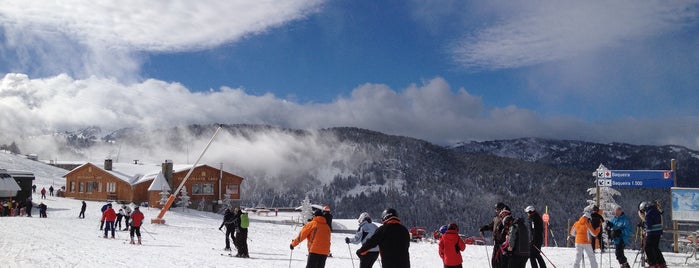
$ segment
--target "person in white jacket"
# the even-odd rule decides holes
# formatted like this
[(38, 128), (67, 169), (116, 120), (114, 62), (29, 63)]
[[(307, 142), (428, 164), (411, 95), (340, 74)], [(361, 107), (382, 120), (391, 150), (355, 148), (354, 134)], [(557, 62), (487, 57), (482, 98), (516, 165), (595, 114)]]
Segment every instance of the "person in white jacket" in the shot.
[[(372, 221), (370, 215), (366, 212), (362, 212), (358, 218), (359, 226), (358, 230), (353, 238), (346, 237), (344, 241), (348, 244), (350, 243), (357, 244), (361, 243), (363, 244), (371, 237), (378, 228)], [(379, 250), (378, 246), (369, 250), (369, 252), (364, 255), (360, 256), (360, 268), (371, 268), (377, 259), (379, 255)]]

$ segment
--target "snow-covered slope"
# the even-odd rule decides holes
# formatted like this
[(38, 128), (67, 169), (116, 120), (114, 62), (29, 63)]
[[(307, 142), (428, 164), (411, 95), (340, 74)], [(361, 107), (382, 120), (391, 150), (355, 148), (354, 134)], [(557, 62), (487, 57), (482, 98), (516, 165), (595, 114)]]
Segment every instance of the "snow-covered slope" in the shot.
[[(249, 230), (249, 242), (250, 260), (221, 256), (225, 236), (217, 230), (221, 222), (221, 216), (213, 213), (176, 209), (165, 215), (167, 225), (154, 225), (146, 223), (143, 229), (143, 246), (128, 245), (128, 232), (117, 232), (117, 239), (103, 239), (99, 230), (99, 210), (103, 203), (88, 202), (85, 220), (77, 218), (81, 202), (77, 200), (52, 197), (42, 200), (36, 194), (33, 200), (49, 205), (48, 218), (28, 217), (0, 217), (0, 266), (5, 267), (290, 267), (304, 267), (307, 252), (305, 242), (292, 253), (287, 246), (300, 229), (294, 226), (256, 221), (251, 222)], [(331, 250), (334, 256), (328, 259), (326, 267), (356, 267), (358, 261), (354, 253), (358, 246), (344, 244), (345, 234), (333, 233)], [(422, 242), (411, 244), (410, 250), (412, 267), (441, 267), (436, 244)], [(487, 260), (492, 248), (481, 246), (468, 246), (463, 254), (466, 267), (488, 267)], [(572, 267), (575, 251), (571, 248), (545, 248), (543, 252), (559, 267)], [(671, 267), (678, 267), (685, 261), (680, 255), (665, 253)], [(147, 222), (159, 212), (153, 209), (143, 209)], [(604, 254), (602, 267), (609, 267), (610, 256)], [(630, 250), (625, 254), (632, 259), (636, 255), (636, 251)], [(276, 217), (292, 217), (288, 213)]]
[(12, 154), (6, 151), (0, 151), (0, 169), (15, 170), (28, 171), (33, 172), (36, 178), (34, 182), (39, 188), (44, 186), (48, 188), (49, 185), (54, 185), (59, 187), (65, 185), (65, 180), (63, 177), (68, 171), (36, 161), (27, 159), (28, 158), (18, 155)]

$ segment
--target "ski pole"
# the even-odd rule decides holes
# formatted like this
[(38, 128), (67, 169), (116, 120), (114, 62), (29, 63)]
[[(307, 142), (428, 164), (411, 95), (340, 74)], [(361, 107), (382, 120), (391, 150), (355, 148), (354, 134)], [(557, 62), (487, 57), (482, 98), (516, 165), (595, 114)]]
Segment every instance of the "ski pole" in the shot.
[(291, 268), (292, 260), (293, 252), (293, 248), (290, 252), (289, 267), (290, 268)]
[[(555, 264), (546, 256), (547, 255), (543, 253), (538, 247), (533, 245), (533, 247), (538, 250), (540, 254), (541, 252), (541, 255), (545, 257), (549, 263), (554, 267), (552, 268), (556, 268)], [(583, 261), (583, 268), (584, 266), (584, 258), (582, 259)]]
[(142, 228), (146, 234), (147, 233), (153, 240), (156, 240), (156, 238), (149, 232), (144, 228), (144, 226), (139, 227)]
[(352, 267), (354, 268), (355, 267), (352, 255), (352, 252), (349, 244), (347, 244), (350, 257), (352, 263)]
[[(487, 243), (483, 246), (485, 246), (486, 254), (489, 267), (490, 268), (492, 268), (491, 259), (488, 252), (488, 247)], [(481, 235), (484, 239), (484, 235), (483, 232), (480, 232)]]

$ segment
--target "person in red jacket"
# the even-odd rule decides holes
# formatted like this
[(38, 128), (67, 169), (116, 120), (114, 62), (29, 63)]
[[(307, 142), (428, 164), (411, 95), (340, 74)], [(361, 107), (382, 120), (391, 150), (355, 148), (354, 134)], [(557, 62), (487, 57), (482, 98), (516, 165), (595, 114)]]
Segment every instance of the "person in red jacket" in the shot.
[(108, 238), (108, 231), (111, 230), (111, 238), (115, 238), (115, 228), (114, 224), (116, 219), (116, 214), (112, 207), (111, 203), (107, 205), (107, 209), (103, 212), (102, 219), (105, 223), (104, 234), (103, 238)]
[(134, 241), (134, 234), (136, 234), (138, 241), (138, 245), (142, 244), (141, 238), (140, 227), (141, 227), (144, 216), (140, 211), (139, 207), (137, 205), (131, 215), (131, 222), (130, 237), (131, 239), (130, 244), (135, 244)]
[(443, 261), (444, 268), (462, 268), (462, 264), (463, 260), (460, 252), (465, 250), (465, 243), (460, 237), (458, 233), (458, 227), (456, 223), (450, 223), (447, 228), (447, 230), (441, 237), (439, 241), (439, 255)]

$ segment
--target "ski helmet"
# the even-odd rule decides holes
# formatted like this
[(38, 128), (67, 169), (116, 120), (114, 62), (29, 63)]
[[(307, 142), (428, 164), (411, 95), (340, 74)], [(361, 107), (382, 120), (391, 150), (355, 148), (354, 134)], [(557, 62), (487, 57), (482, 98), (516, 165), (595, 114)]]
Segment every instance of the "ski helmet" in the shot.
[(644, 201), (639, 204), (639, 211), (641, 211), (645, 212), (650, 205), (650, 203), (648, 202)]
[(397, 217), (398, 215), (396, 210), (392, 208), (386, 208), (382, 213), (382, 221), (385, 221), (393, 217)]
[(532, 205), (528, 206), (525, 208), (525, 212), (527, 213), (534, 212), (535, 210), (534, 206), (530, 206)]
[(441, 234), (447, 233), (446, 232), (448, 228), (448, 226), (446, 225), (444, 225), (440, 227), (439, 232)]
[(370, 221), (371, 219), (370, 214), (369, 216), (368, 212), (362, 212), (359, 216), (358, 218), (358, 222), (361, 223), (366, 220)]

